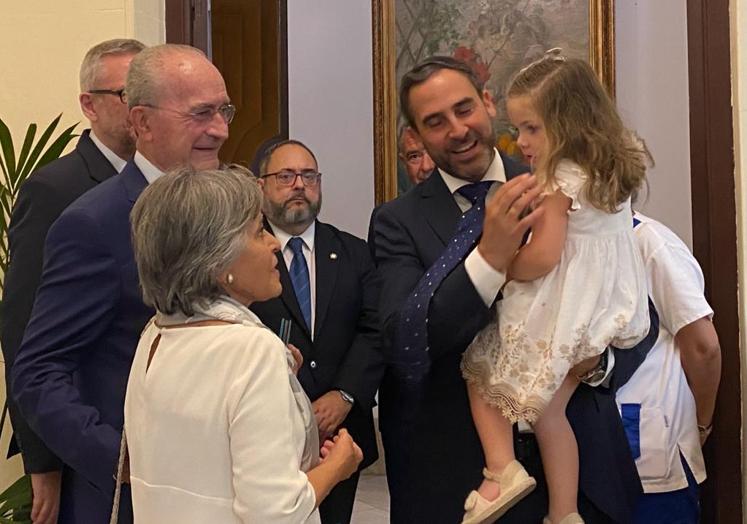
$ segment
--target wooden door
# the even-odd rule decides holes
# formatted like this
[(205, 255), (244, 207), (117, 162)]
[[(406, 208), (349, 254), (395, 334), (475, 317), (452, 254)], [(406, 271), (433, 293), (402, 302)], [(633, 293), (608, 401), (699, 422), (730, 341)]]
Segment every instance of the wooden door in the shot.
[(286, 0), (166, 0), (166, 16), (167, 42), (184, 43), (203, 49), (210, 57), (225, 79), (228, 93), (237, 110), (236, 116), (229, 129), (229, 138), (221, 149), (220, 158), (225, 162), (236, 162), (249, 165), (259, 144), (272, 137), (288, 138), (287, 79), (287, 13)]
[(742, 450), (741, 433), (742, 423), (738, 295), (737, 233), (736, 222), (731, 80), (729, 0), (687, 0), (690, 115), (690, 143), (693, 222), (693, 250), (704, 272), (706, 283), (706, 296), (714, 311), (714, 324), (719, 336), (722, 354), (722, 373), (714, 420), (714, 429), (704, 449), (708, 477), (702, 489), (702, 523), (742, 524)]

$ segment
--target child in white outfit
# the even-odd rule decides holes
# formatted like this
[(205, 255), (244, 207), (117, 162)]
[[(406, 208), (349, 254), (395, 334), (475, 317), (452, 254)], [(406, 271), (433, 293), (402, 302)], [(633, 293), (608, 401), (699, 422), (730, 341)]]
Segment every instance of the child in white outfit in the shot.
[(549, 524), (583, 522), (577, 510), (578, 480), (578, 448), (565, 414), (566, 405), (580, 381), (571, 371), (577, 364), (593, 362), (609, 345), (629, 349), (645, 337), (649, 328), (645, 272), (633, 235), (630, 196), (644, 181), (648, 153), (642, 143), (624, 128), (614, 106), (591, 67), (583, 60), (566, 59), (553, 50), (515, 75), (507, 94), (508, 116), (519, 132), (517, 143), (546, 190), (537, 204), (544, 213), (533, 229), (529, 242), (519, 250), (509, 269), (495, 321), (482, 329), (464, 355), (461, 369), (467, 382), (472, 414), (486, 457), (485, 481), (467, 498), (464, 523), (492, 522), (533, 489), (535, 482), (514, 459), (511, 425), (521, 419), (533, 425), (540, 449), (549, 491)]

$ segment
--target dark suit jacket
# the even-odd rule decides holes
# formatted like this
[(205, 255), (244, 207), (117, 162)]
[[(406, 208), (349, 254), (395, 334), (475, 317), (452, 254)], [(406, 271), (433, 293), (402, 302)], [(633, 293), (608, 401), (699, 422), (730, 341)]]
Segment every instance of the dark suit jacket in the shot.
[[(12, 392), (23, 416), (32, 428), (64, 463), (60, 523), (106, 522), (110, 513), (123, 419), (123, 405), (129, 371), (141, 330), (154, 312), (142, 302), (130, 237), (129, 214), (136, 199), (147, 184), (140, 170), (130, 161), (121, 174), (104, 182), (85, 194), (65, 210), (50, 229), (45, 246), (45, 260), (41, 283), (25, 335), (12, 370)], [(131, 521), (131, 505), (127, 491), (123, 498), (120, 522)]]
[(354, 396), (355, 404), (343, 423), (363, 451), (364, 457), (361, 468), (371, 464), (378, 456), (372, 414), (374, 399), (383, 371), (383, 358), (380, 351), (380, 336), (377, 310), (379, 291), (377, 275), (366, 242), (327, 224), (317, 221), (315, 232), (316, 302), (315, 317), (315, 335), (313, 340), (304, 322), (282, 254), (278, 255), (283, 290), (281, 296), (266, 302), (252, 304), (251, 308), (270, 329), (278, 333), (281, 318), (291, 319), (293, 323), (290, 340), (303, 354), (304, 362), (298, 374), (299, 380), (312, 402), (330, 390), (342, 389)]
[[(493, 313), (483, 302), (467, 274), (462, 261), (446, 278), (433, 296), (429, 310), (428, 339), (432, 367), (424, 385), (423, 397), (412, 419), (407, 414), (408, 393), (387, 369), (379, 393), (381, 430), (386, 442), (401, 438), (407, 448), (412, 471), (406, 477), (411, 489), (408, 520), (412, 522), (459, 522), (464, 512), (462, 505), (469, 491), (479, 486), (484, 458), (471, 416), (465, 385), (459, 366), (462, 354), (479, 330), (485, 326)], [(461, 212), (441, 177), (436, 173), (401, 197), (380, 207), (374, 215), (373, 242), (382, 283), (380, 310), (384, 333), (385, 353), (394, 338), (400, 308), (423, 274), (438, 258), (455, 231)], [(601, 510), (618, 522), (630, 522), (631, 510), (641, 488), (612, 394), (581, 384), (569, 405), (568, 414), (579, 443), (581, 491)], [(505, 521), (526, 522), (543, 517), (547, 502), (530, 496), (511, 511), (517, 514), (528, 508), (533, 516), (510, 519), (510, 511)], [(504, 157), (505, 174), (510, 178), (526, 170)], [(624, 356), (616, 361), (619, 368), (626, 367)], [(529, 471), (540, 476), (542, 471)]]
[[(85, 130), (72, 152), (44, 166), (32, 174), (22, 187), (12, 213), (8, 237), (10, 252), (10, 260), (4, 283), (1, 342), (5, 363), (7, 388), (10, 393), (10, 372), (28, 322), (41, 275), (44, 243), (49, 228), (67, 206), (84, 193), (106, 179), (116, 174), (115, 169), (91, 140), (89, 130)], [(28, 426), (18, 411), (9, 393), (7, 400), (15, 438), (11, 440), (8, 457), (22, 450), (26, 473), (38, 473), (59, 470), (62, 466), (61, 462)]]

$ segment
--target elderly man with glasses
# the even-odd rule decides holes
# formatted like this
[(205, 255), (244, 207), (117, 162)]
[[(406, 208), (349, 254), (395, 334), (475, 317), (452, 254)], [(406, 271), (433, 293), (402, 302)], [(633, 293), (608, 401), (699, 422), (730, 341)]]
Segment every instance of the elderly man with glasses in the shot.
[[(128, 110), (117, 94), (122, 92), (130, 62), (145, 46), (135, 39), (113, 39), (96, 44), (86, 54), (80, 68), (80, 105), (83, 113), (90, 123), (90, 128), (83, 131), (73, 151), (37, 170), (22, 187), (10, 220), (9, 243), (11, 257), (5, 280), (1, 336), (7, 378), (22, 340), (31, 312), (42, 270), (44, 243), (49, 228), (67, 206), (88, 190), (121, 171), (134, 154), (135, 144), (128, 123)], [(31, 477), (33, 492), (32, 520), (37, 524), (55, 524), (58, 515), (62, 462), (30, 428), (18, 411), (12, 397), (8, 395), (8, 405), (15, 438), (11, 440), (10, 456), (21, 450), (25, 470)]]
[[(146, 49), (132, 59), (125, 86), (129, 116), (136, 138), (136, 152), (120, 174), (97, 186), (68, 207), (50, 229), (45, 246), (45, 265), (31, 318), (12, 370), (12, 393), (28, 425), (63, 462), (59, 523), (107, 523), (112, 509), (115, 476), (121, 437), (125, 391), (131, 363), (141, 331), (154, 312), (143, 303), (131, 243), (129, 217), (132, 206), (143, 189), (167, 170), (188, 165), (198, 169), (213, 169), (219, 166), (218, 151), (228, 136), (228, 125), (235, 111), (228, 97), (222, 76), (201, 51), (190, 47), (167, 44)], [(109, 102), (121, 104), (120, 85), (112, 84), (88, 91), (94, 96), (106, 97)], [(119, 510), (119, 523), (133, 521), (129, 491), (125, 488)]]
[[(362, 470), (378, 458), (372, 414), (375, 393), (383, 372), (383, 361), (379, 349), (379, 329), (377, 309), (379, 287), (372, 258), (365, 242), (330, 225), (317, 220), (321, 205), (321, 176), (315, 156), (307, 146), (294, 139), (271, 144), (259, 158), (258, 167), (264, 197), (263, 210), (267, 228), (279, 240), (281, 250), (278, 254), (278, 267), (283, 290), (281, 296), (263, 303), (255, 303), (250, 307), (268, 327), (278, 332), (283, 318), (291, 321), (290, 343), (297, 347), (303, 355), (303, 363), (298, 373), (298, 379), (311, 400), (322, 439), (333, 436), (341, 426), (346, 428), (363, 451)], [(319, 507), (323, 524), (350, 523), (359, 474), (355, 473), (351, 478), (338, 484)]]

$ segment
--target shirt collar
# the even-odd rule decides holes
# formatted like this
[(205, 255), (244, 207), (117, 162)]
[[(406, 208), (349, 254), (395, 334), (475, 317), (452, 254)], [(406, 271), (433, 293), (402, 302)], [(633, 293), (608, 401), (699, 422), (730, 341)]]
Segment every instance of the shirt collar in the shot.
[[(292, 236), (283, 230), (277, 225), (268, 219), (269, 222), (272, 228), (272, 232), (280, 244), (281, 251), (285, 250), (288, 242)], [(301, 235), (295, 235), (300, 237), (309, 250), (309, 251), (313, 252), (314, 248), (315, 226), (316, 221), (313, 221), (310, 225)]]
[(149, 184), (153, 182), (165, 173), (159, 169), (142, 155), (139, 151), (136, 151), (134, 158), (134, 162), (136, 165), (138, 167)]
[[(506, 183), (506, 176), (504, 166), (500, 155), (496, 149), (494, 149), (494, 157), (481, 181), (496, 181)], [(471, 182), (454, 176), (440, 169), (439, 170), (441, 176), (452, 195), (453, 194), (462, 187), (471, 183)]]
[(95, 134), (91, 128), (89, 135), (92, 141), (99, 150), (112, 165), (117, 172), (117, 173), (121, 173), (127, 163), (127, 161), (121, 158), (103, 143)]

